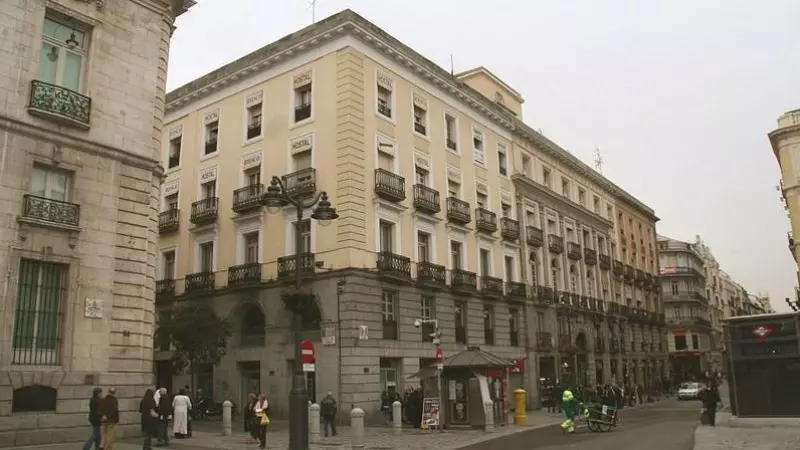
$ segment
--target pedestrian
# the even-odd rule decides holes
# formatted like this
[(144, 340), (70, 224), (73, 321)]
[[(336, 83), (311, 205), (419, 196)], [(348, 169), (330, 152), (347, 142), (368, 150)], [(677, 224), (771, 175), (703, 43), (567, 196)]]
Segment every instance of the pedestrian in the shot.
[(176, 439), (184, 439), (188, 437), (189, 413), (193, 407), (185, 389), (181, 389), (178, 395), (174, 396), (172, 403), (173, 413), (173, 434)]
[(153, 389), (147, 389), (140, 403), (140, 412), (143, 434), (144, 432), (143, 450), (152, 450), (152, 439), (157, 433), (158, 414), (156, 410), (155, 394)]
[(562, 407), (566, 420), (561, 425), (562, 430), (570, 434), (575, 433), (574, 418), (577, 413), (576, 402), (573, 394), (569, 388), (565, 388), (562, 395)]
[(94, 443), (94, 450), (101, 450), (101, 421), (100, 406), (102, 389), (98, 387), (93, 389), (92, 396), (89, 401), (89, 411), (88, 420), (91, 426), (91, 437), (86, 442), (83, 447), (83, 450), (90, 450)]
[(335, 421), (337, 412), (337, 403), (330, 390), (321, 402), (320, 407), (324, 425), (324, 436), (329, 437), (329, 430), (333, 436), (337, 436), (336, 425)]
[(255, 403), (256, 397), (252, 392), (247, 394), (247, 399), (243, 413), (244, 423), (244, 432), (251, 433), (251, 427), (254, 415), (253, 407)]
[(250, 435), (254, 442), (259, 442), (260, 422), (260, 418), (256, 414), (255, 409), (258, 404), (258, 396), (254, 393), (250, 393), (248, 400), (248, 404), (247, 408), (248, 412), (247, 416), (249, 416), (248, 426), (248, 430)]
[(119, 421), (119, 406), (118, 401), (115, 395), (116, 391), (114, 387), (108, 389), (107, 393), (100, 402), (99, 407), (101, 417), (102, 431), (101, 448), (105, 450), (113, 450), (116, 438), (116, 427)]
[(266, 449), (266, 438), (267, 428), (270, 424), (270, 420), (268, 414), (269, 407), (267, 398), (263, 393), (259, 397), (254, 409), (256, 417), (258, 418), (259, 430), (259, 449)]
[(166, 446), (169, 442), (168, 423), (172, 415), (172, 403), (166, 388), (160, 388), (158, 392), (153, 396), (156, 403), (156, 411), (159, 415), (156, 426), (157, 432), (156, 436), (157, 440), (157, 445), (162, 446)]
[(721, 400), (719, 392), (714, 382), (709, 382), (705, 387), (698, 395), (698, 397), (702, 403), (703, 411), (701, 414), (701, 423), (704, 422), (702, 415), (705, 413), (707, 424), (711, 426), (715, 426), (717, 408)]

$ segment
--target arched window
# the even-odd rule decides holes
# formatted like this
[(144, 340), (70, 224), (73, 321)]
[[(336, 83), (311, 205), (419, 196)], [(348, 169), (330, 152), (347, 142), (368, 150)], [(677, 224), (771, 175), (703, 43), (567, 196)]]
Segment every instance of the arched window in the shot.
[(241, 346), (246, 347), (256, 347), (263, 346), (265, 341), (265, 318), (261, 309), (254, 305), (249, 305), (243, 312), (241, 323)]

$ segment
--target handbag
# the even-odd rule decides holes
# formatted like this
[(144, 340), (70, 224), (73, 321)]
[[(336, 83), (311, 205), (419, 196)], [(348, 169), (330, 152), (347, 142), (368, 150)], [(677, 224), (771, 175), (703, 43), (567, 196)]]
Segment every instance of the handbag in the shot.
[(259, 424), (260, 423), (261, 426), (267, 426), (270, 424), (270, 420), (266, 412), (262, 413)]

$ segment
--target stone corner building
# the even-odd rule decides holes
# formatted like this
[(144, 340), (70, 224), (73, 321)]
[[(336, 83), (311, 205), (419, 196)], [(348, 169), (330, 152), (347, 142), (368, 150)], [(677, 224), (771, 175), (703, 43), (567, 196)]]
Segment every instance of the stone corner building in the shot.
[(0, 273), (4, 274), (0, 300), (0, 447), (74, 441), (86, 438), (88, 399), (93, 387), (118, 387), (123, 434), (138, 429), (138, 400), (152, 381), (153, 308), (158, 198), (162, 173), (159, 157), (168, 53), (174, 19), (195, 2), (189, 0), (5, 0), (0, 3), (0, 27), (3, 31), (3, 44), (0, 48), (0, 242)]

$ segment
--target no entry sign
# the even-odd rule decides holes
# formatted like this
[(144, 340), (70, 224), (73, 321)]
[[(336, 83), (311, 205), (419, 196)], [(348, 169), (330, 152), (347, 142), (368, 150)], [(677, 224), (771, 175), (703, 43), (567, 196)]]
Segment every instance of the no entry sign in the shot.
[(303, 364), (311, 364), (315, 363), (315, 354), (313, 342), (309, 340), (303, 340), (300, 344), (301, 356)]

